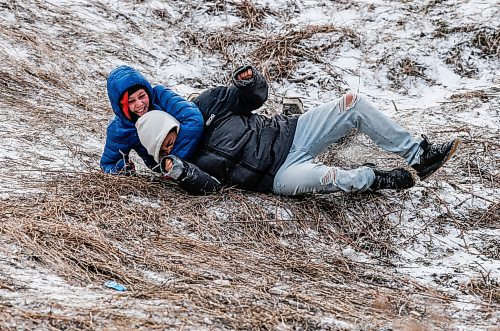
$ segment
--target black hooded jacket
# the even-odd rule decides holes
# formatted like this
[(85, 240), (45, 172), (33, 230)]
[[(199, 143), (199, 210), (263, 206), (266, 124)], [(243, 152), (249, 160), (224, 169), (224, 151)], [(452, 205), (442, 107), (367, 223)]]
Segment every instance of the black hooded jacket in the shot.
[[(192, 164), (185, 162), (183, 174), (179, 179), (179, 185), (191, 193), (204, 194), (217, 190), (222, 186), (235, 186), (242, 189), (263, 192), (271, 192), (276, 173), (285, 160), (292, 144), (298, 117), (290, 117), (280, 114), (270, 117), (251, 113), (262, 106), (268, 96), (268, 86), (264, 78), (253, 67), (247, 66), (236, 70), (233, 76), (233, 85), (228, 87), (221, 86), (206, 91), (197, 97), (194, 101), (202, 113), (205, 122), (204, 133), (196, 151), (190, 161)], [(253, 78), (246, 80), (237, 80), (236, 75), (250, 68), (253, 72)], [(213, 176), (218, 180), (211, 183), (207, 183)], [(201, 172), (206, 172), (209, 176)]]

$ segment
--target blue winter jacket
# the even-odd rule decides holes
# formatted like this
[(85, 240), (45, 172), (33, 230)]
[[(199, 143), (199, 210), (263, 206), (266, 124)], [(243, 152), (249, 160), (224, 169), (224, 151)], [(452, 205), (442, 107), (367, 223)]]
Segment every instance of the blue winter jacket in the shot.
[(135, 150), (149, 168), (154, 168), (157, 164), (154, 159), (140, 142), (134, 122), (128, 119), (122, 111), (120, 105), (120, 100), (125, 91), (134, 86), (139, 85), (143, 86), (148, 93), (151, 105), (150, 109), (164, 110), (180, 122), (180, 130), (175, 144), (171, 153), (182, 159), (189, 160), (195, 150), (203, 132), (204, 121), (201, 113), (195, 104), (187, 101), (166, 87), (159, 85), (153, 88), (143, 75), (131, 67), (127, 66), (120, 66), (111, 72), (107, 81), (108, 96), (115, 114), (108, 126), (106, 141), (100, 164), (101, 169), (107, 173), (126, 173), (129, 169), (125, 167), (129, 162), (129, 154), (131, 150)]

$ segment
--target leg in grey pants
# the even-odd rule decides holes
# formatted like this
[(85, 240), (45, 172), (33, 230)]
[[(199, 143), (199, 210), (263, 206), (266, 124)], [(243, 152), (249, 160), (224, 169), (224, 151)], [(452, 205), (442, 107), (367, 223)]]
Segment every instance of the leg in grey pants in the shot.
[(404, 158), (410, 166), (418, 161), (421, 153), (420, 140), (415, 139), (404, 129), (377, 109), (364, 97), (352, 93), (348, 93), (337, 101), (330, 102), (307, 112), (299, 117), (291, 149), (284, 163), (275, 175), (273, 193), (284, 195), (294, 195), (306, 193), (326, 193), (339, 191), (352, 192), (359, 192), (366, 191), (374, 181), (375, 175), (372, 169), (368, 167), (361, 167), (350, 171), (313, 162), (314, 158), (326, 150), (329, 146), (344, 136), (350, 129), (355, 128), (370, 137), (372, 141), (384, 150), (395, 153)]

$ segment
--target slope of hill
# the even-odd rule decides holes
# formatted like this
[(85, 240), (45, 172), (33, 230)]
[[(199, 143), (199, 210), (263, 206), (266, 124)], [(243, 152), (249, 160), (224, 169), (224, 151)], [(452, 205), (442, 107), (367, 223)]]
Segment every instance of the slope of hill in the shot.
[[(122, 1), (0, 0), (0, 146), (0, 329), (225, 329), (422, 330), (426, 329), (497, 330), (500, 320), (500, 112), (500, 25), (496, 3), (488, 0), (324, 1), (320, 0), (188, 1), (130, 0)], [(246, 62), (258, 66), (270, 82), (270, 97), (262, 113), (280, 112), (283, 96), (301, 96), (307, 109), (333, 99), (348, 90), (361, 92), (415, 134), (425, 133), (438, 142), (458, 134), (464, 141), (458, 154), (437, 175), (407, 191), (357, 195), (338, 194), (289, 198), (230, 190), (210, 197), (192, 197), (153, 176), (137, 159), (141, 176), (125, 178), (102, 175), (98, 168), (107, 123), (112, 114), (106, 92), (106, 75), (119, 64), (129, 64), (140, 70), (155, 84), (165, 84), (185, 96), (229, 81), (231, 70)], [(369, 161), (388, 167), (401, 165), (401, 161), (380, 151), (363, 136), (352, 133), (319, 158), (324, 162), (347, 167)], [(128, 288), (120, 293), (103, 285), (111, 279)]]

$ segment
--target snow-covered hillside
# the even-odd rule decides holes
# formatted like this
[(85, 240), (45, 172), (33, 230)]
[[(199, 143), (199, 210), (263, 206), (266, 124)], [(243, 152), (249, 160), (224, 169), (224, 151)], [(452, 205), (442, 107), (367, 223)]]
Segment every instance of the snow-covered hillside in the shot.
[[(497, 330), (500, 323), (500, 27), (498, 2), (491, 0), (324, 1), (320, 0), (189, 1), (0, 0), (0, 283), (0, 329), (136, 329), (423, 330)], [(270, 99), (261, 111), (267, 114), (280, 112), (283, 96), (301, 96), (306, 110), (333, 99), (348, 90), (360, 92), (416, 135), (424, 133), (437, 142), (459, 135), (464, 141), (457, 155), (437, 175), (407, 191), (357, 195), (336, 194), (295, 199), (230, 190), (211, 197), (189, 197), (172, 184), (159, 181), (136, 159), (141, 175), (130, 179), (99, 174), (99, 161), (105, 138), (105, 128), (112, 114), (106, 91), (107, 73), (122, 63), (138, 68), (154, 84), (165, 84), (183, 96), (229, 82), (231, 71), (242, 64), (255, 64), (270, 80)], [(363, 136), (352, 134), (321, 156), (321, 161), (347, 167), (370, 161), (389, 168), (402, 162), (378, 149)], [(103, 285), (109, 279), (128, 287), (120, 293)]]

